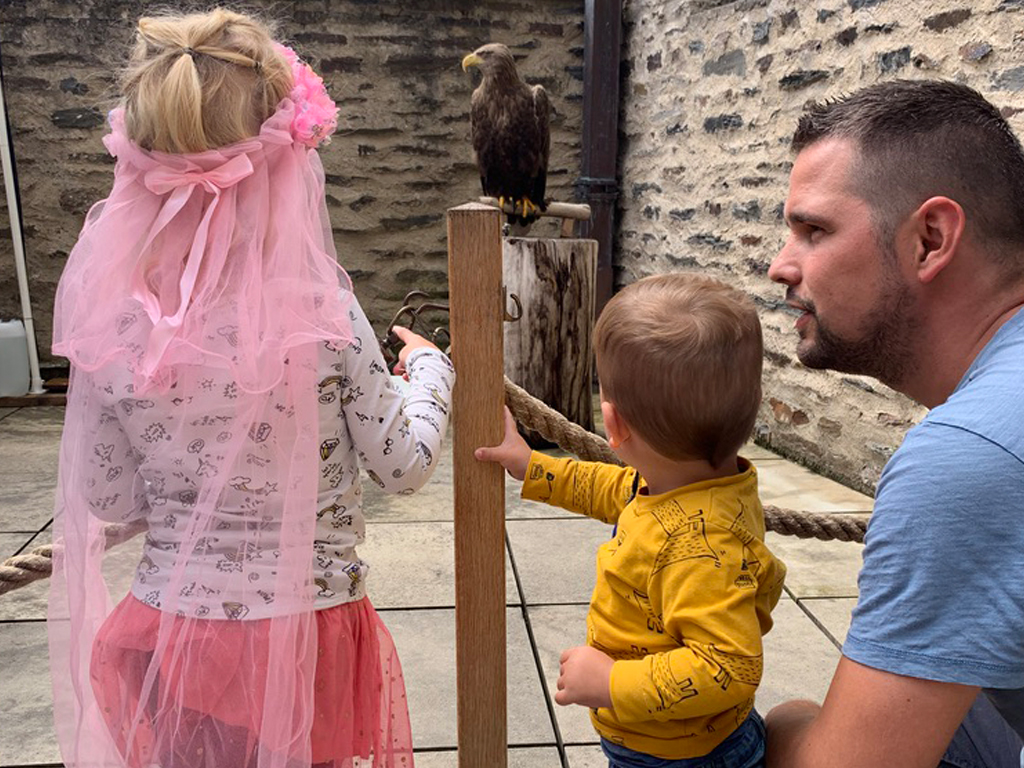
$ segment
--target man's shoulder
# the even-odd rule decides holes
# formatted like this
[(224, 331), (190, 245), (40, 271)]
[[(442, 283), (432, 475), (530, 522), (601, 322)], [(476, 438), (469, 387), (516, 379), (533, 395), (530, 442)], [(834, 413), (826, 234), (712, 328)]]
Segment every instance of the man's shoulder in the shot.
[(1024, 316), (1011, 320), (974, 361), (953, 393), (945, 402), (930, 411), (918, 427), (909, 433), (915, 438), (915, 450), (927, 449), (930, 436), (943, 441), (956, 440), (954, 433), (927, 429), (942, 426), (978, 436), (995, 444), (1024, 461)]
[(976, 421), (925, 420), (910, 431), (883, 471), (876, 493), (876, 518), (884, 519), (887, 508), (896, 507), (904, 519), (911, 509), (934, 508), (950, 511), (950, 503), (956, 501), (984, 503), (986, 497), (1007, 494), (1024, 497), (1024, 437), (1020, 436), (1022, 426), (1018, 424), (1000, 429), (995, 426)]

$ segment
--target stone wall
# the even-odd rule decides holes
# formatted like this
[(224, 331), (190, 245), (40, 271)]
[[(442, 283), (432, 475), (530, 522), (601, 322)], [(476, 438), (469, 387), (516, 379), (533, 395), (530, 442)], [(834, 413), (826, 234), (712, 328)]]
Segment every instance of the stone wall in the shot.
[[(582, 110), (583, 0), (415, 0), (301, 0), (297, 2), (260, 1), (248, 3), (281, 23), (282, 37), (321, 72), (342, 111), (338, 134), (321, 153), (328, 177), (327, 194), (338, 252), (372, 321), (381, 331), (410, 289), (422, 288), (442, 297), (447, 295), (445, 209), (469, 201), (481, 193), (469, 143), (469, 99), (479, 75), (461, 72), (461, 57), (485, 42), (506, 42), (513, 50), (526, 80), (545, 85), (553, 105), (549, 197), (572, 199), (572, 183), (578, 175)], [(19, 172), (37, 336), (44, 365), (61, 365), (49, 355), (53, 297), (59, 275), (89, 206), (109, 191), (113, 167), (102, 145), (105, 114), (116, 102), (115, 72), (125, 58), (136, 19), (146, 5), (122, 0), (35, 0), (30, 3), (0, 2), (0, 37), (5, 89)], [(20, 316), (6, 207), (0, 213), (0, 319)]]
[(903, 397), (868, 379), (806, 370), (795, 360), (794, 318), (782, 308), (783, 289), (767, 280), (766, 269), (787, 235), (781, 217), (792, 159), (787, 144), (804, 103), (845, 93), (886, 78), (946, 78), (968, 83), (999, 106), (1019, 135), (1024, 129), (1024, 4), (1019, 0), (820, 0), (812, 4), (797, 0), (626, 0), (625, 12), (620, 218), (616, 264), (618, 286), (656, 272), (693, 269), (714, 274), (750, 292), (760, 307), (766, 342), (765, 397), (758, 425), (758, 439), (769, 446), (870, 492), (885, 461), (923, 411)]

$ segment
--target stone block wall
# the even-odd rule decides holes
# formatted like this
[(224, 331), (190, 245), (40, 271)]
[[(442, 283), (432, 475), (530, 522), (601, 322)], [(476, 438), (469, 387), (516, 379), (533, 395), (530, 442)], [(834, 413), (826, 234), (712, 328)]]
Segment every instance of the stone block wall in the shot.
[[(300, 0), (293, 2), (258, 0), (247, 4), (281, 23), (282, 36), (321, 73), (342, 111), (337, 135), (321, 153), (327, 175), (327, 195), (339, 258), (352, 277), (358, 297), (381, 332), (407, 292), (417, 287), (442, 297), (447, 295), (445, 209), (475, 199), (481, 192), (469, 142), (469, 100), (480, 75), (461, 72), (461, 57), (488, 41), (510, 45), (528, 82), (544, 84), (553, 105), (549, 197), (572, 199), (572, 184), (578, 175), (582, 111), (583, 0), (416, 0)], [(5, 89), (19, 173), (37, 337), (44, 365), (61, 365), (49, 355), (53, 297), (59, 276), (89, 206), (109, 191), (113, 166), (101, 143), (106, 112), (116, 103), (116, 70), (126, 58), (136, 19), (147, 5), (125, 0), (35, 0), (0, 3), (0, 39)], [(0, 319), (20, 316), (6, 205), (0, 209)]]
[(1000, 107), (1020, 136), (1024, 129), (1024, 2), (1017, 0), (825, 0), (625, 0), (619, 230), (615, 261), (618, 286), (652, 273), (689, 269), (710, 273), (746, 290), (760, 307), (766, 342), (765, 395), (757, 429), (759, 441), (868, 492), (874, 489), (881, 467), (924, 410), (870, 379), (808, 370), (796, 361), (794, 318), (784, 310), (782, 288), (767, 280), (767, 267), (787, 236), (781, 217), (792, 159), (788, 143), (804, 103), (838, 95), (887, 78), (947, 78), (974, 86)]

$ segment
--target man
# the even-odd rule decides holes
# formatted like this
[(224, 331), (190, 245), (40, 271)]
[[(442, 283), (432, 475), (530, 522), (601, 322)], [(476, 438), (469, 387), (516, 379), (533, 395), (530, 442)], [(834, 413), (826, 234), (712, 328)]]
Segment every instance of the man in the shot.
[(871, 375), (932, 410), (907, 436), (882, 473), (866, 541), (859, 597), (841, 659), (823, 706), (800, 700), (777, 706), (768, 716), (768, 763), (778, 768), (1023, 768), (1024, 702), (1024, 312), (1017, 312), (1024, 303), (1024, 151), (997, 109), (968, 87), (939, 81), (897, 81), (874, 85), (842, 100), (811, 106), (801, 119), (792, 143), (796, 156), (784, 215), (791, 235), (769, 269), (770, 278), (787, 286), (787, 304), (797, 311), (798, 357), (808, 367)]

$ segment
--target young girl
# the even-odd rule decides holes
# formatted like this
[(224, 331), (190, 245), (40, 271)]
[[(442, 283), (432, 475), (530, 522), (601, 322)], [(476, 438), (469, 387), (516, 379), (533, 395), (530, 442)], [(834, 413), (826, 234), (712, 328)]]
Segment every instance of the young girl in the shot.
[[(73, 362), (54, 526), (56, 552), (49, 621), (57, 730), (66, 765), (190, 768), (412, 766), (412, 747), (402, 676), (393, 641), (364, 593), (368, 566), (355, 553), (365, 534), (358, 473), (360, 463), (384, 490), (411, 494), (429, 478), (445, 431), (454, 372), (448, 359), (428, 342), (404, 330), (401, 363), (411, 383), (404, 398), (393, 388), (370, 326), (335, 259), (317, 145), (331, 136), (338, 113), (318, 77), (253, 18), (217, 9), (211, 13), (143, 18), (124, 86), (123, 107), (112, 112), (106, 146), (117, 159), (113, 191), (91, 210), (58, 288), (54, 348)], [(146, 534), (130, 594), (113, 606), (102, 567), (105, 528), (110, 522), (143, 526)]]

